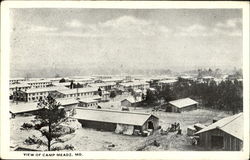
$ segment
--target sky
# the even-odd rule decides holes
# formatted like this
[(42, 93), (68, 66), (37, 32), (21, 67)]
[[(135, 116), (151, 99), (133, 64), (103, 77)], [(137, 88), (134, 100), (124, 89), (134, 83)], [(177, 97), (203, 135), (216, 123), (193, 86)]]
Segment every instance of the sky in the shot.
[(29, 9), (11, 9), (10, 15), (11, 25), (11, 35), (10, 72), (12, 77), (23, 76), (28, 73), (33, 74), (36, 72), (43, 76), (51, 76), (56, 73), (66, 76), (69, 74), (93, 74), (97, 72), (114, 69), (122, 71), (128, 69), (161, 69), (182, 70), (195, 69), (205, 67), (219, 68), (238, 67), (242, 67), (242, 12), (238, 9), (75, 9), (41, 9)]

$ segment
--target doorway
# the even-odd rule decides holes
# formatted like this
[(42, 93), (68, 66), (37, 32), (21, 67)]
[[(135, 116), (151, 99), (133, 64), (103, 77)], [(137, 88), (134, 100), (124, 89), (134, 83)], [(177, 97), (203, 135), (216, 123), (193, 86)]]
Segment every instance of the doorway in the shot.
[(148, 124), (148, 129), (153, 129), (154, 131), (154, 126), (152, 121), (149, 121)]

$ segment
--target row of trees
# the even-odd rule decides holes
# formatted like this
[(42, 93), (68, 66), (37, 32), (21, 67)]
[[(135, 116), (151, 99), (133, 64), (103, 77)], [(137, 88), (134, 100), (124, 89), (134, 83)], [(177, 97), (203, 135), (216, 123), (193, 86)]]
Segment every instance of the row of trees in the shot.
[(242, 83), (236, 80), (232, 81), (223, 81), (218, 84), (217, 85), (215, 81), (211, 81), (207, 83), (199, 83), (195, 81), (187, 80), (179, 78), (178, 82), (172, 86), (168, 85), (161, 87), (157, 87), (155, 92), (148, 90), (147, 93), (146, 102), (149, 104), (154, 104), (160, 100), (169, 101), (177, 99), (189, 97), (201, 102), (203, 106), (211, 108), (230, 111), (237, 112), (243, 110), (243, 87)]

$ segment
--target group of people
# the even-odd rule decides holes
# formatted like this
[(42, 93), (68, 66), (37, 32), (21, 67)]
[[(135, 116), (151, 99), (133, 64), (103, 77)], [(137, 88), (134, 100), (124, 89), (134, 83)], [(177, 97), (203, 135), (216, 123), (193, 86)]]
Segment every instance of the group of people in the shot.
[(171, 129), (172, 131), (176, 131), (180, 130), (180, 124), (175, 122), (176, 123), (171, 124)]

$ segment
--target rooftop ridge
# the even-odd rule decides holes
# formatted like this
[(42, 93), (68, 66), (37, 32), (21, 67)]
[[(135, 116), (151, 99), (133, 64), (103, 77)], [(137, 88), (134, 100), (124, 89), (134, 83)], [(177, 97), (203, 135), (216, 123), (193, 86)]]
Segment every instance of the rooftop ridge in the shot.
[(101, 109), (96, 109), (86, 108), (80, 107), (76, 107), (76, 109), (87, 110), (99, 111), (114, 112), (122, 113), (137, 114), (146, 115), (150, 116), (152, 115), (155, 116), (153, 114), (147, 113), (135, 112), (123, 111), (115, 110)]
[[(179, 101), (179, 100), (188, 99), (194, 100), (188, 97), (185, 98), (180, 98), (180, 99), (173, 100), (168, 102)], [(194, 101), (195, 101), (195, 100)]]
[(221, 126), (217, 126), (215, 127), (222, 128), (230, 123), (238, 118), (243, 114), (241, 113), (237, 114), (239, 115), (234, 115), (235, 117), (231, 120)]

